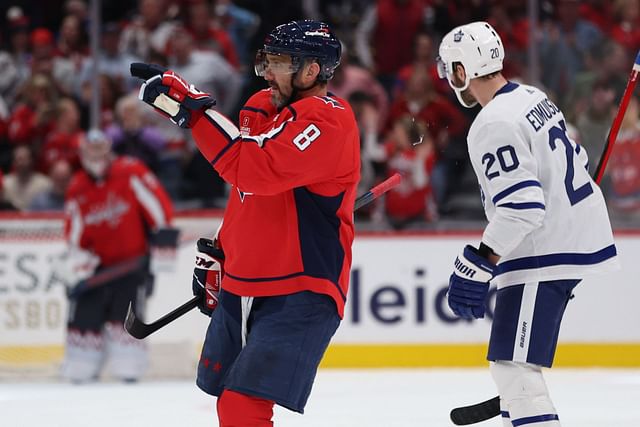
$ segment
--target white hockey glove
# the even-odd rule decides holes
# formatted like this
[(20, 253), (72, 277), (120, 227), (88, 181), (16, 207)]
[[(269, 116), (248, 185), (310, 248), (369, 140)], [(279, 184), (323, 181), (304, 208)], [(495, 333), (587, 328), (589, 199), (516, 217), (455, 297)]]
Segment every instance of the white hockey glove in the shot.
[(94, 275), (96, 269), (100, 263), (100, 258), (91, 252), (74, 246), (53, 260), (52, 266), (53, 274), (60, 280), (64, 282), (69, 289), (73, 287), (78, 283)]
[(217, 103), (209, 94), (200, 91), (188, 83), (176, 73), (158, 65), (142, 63), (132, 63), (130, 67), (131, 75), (145, 80), (139, 91), (139, 99), (155, 108), (159, 112), (169, 118), (174, 123), (183, 128), (190, 128), (203, 115), (205, 110)]

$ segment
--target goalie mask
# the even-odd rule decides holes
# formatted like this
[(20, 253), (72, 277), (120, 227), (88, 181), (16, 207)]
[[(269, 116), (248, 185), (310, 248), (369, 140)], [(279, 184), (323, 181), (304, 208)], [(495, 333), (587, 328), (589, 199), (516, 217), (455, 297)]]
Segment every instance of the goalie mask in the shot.
[[(449, 84), (454, 91), (460, 103), (467, 108), (473, 108), (478, 102), (468, 103), (463, 98), (462, 93), (467, 90), (471, 79), (481, 77), (502, 70), (504, 55), (504, 48), (500, 37), (490, 24), (484, 22), (476, 22), (457, 27), (444, 36), (439, 48), (439, 57), (437, 58), (438, 74), (440, 78), (446, 78)], [(456, 85), (454, 78), (454, 66), (459, 63), (464, 67), (466, 76), (462, 86)]]
[(87, 133), (80, 146), (80, 158), (83, 168), (92, 176), (96, 179), (102, 179), (111, 163), (112, 155), (111, 149), (112, 145), (111, 139), (99, 129), (90, 129)]

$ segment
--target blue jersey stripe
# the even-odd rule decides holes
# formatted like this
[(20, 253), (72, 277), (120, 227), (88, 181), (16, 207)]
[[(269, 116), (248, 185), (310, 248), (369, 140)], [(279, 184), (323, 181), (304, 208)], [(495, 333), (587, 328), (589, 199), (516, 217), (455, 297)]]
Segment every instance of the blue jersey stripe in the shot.
[(505, 203), (495, 206), (497, 207), (501, 207), (515, 209), (519, 210), (530, 209), (540, 209), (545, 210), (545, 205), (541, 203), (535, 202), (525, 202), (523, 203)]
[(305, 275), (305, 272), (298, 272), (282, 276), (265, 277), (247, 278), (235, 276), (225, 271), (225, 275), (227, 275), (233, 279), (238, 281), (249, 282), (260, 282), (273, 281), (284, 280)]
[(559, 418), (557, 414), (545, 414), (543, 415), (533, 416), (512, 420), (511, 421), (514, 427), (531, 424), (557, 420), (559, 421)]
[(210, 163), (213, 167), (221, 157), (237, 142), (239, 141), (239, 138), (237, 138), (232, 140), (221, 150), (219, 152), (214, 159), (211, 160)]
[(539, 181), (533, 180), (526, 180), (513, 185), (502, 191), (493, 197), (492, 201), (494, 205), (499, 201), (505, 197), (523, 188), (532, 187), (542, 187)]
[(268, 117), (268, 113), (265, 110), (248, 106), (247, 107), (246, 105), (242, 107), (241, 110), (249, 111), (259, 113), (265, 116), (266, 117)]
[(501, 417), (504, 418), (510, 418), (510, 415), (508, 411), (501, 411)]
[(516, 89), (519, 85), (510, 81), (509, 81), (503, 86), (494, 94), (494, 98), (499, 95), (511, 92)]
[(287, 105), (286, 107), (291, 113), (294, 121), (295, 120), (297, 119), (297, 113), (295, 109), (290, 105)]
[[(299, 272), (293, 273), (286, 275), (281, 276), (265, 277), (247, 278), (233, 275), (225, 271), (225, 275), (237, 281), (244, 282), (252, 282), (256, 283), (263, 282), (271, 282), (304, 276), (321, 279), (326, 279), (328, 278), (322, 275), (318, 275), (310, 274), (306, 272)], [(334, 282), (332, 282), (338, 290), (341, 296), (343, 301), (346, 301), (346, 297), (339, 286)]]
[(335, 284), (342, 294), (339, 284), (339, 280), (345, 258), (345, 252), (340, 239), (340, 229), (341, 221), (337, 214), (346, 193), (342, 192), (335, 196), (323, 196), (312, 192), (305, 187), (298, 187), (293, 190), (298, 218), (298, 233), (300, 245), (300, 250), (305, 274), (314, 277), (324, 278)]
[(503, 262), (498, 265), (498, 274), (519, 270), (532, 269), (563, 265), (590, 265), (597, 264), (615, 256), (618, 252), (613, 244), (593, 253), (557, 253), (538, 256), (526, 257), (510, 260)]

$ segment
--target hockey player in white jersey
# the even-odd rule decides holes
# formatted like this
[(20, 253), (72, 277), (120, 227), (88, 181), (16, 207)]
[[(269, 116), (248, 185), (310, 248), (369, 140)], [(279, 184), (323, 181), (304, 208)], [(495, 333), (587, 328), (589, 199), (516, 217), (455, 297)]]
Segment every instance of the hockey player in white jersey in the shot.
[(479, 103), (482, 107), (468, 133), (468, 152), (480, 185), (481, 195), (488, 222), (478, 248), (467, 245), (455, 261), (448, 292), (449, 307), (459, 316), (469, 319), (483, 317), (489, 282), (495, 283), (498, 288), (488, 353), (491, 372), (501, 397), (501, 409), (504, 426), (557, 427), (560, 422), (542, 376), (541, 367), (552, 366), (561, 320), (574, 288), (586, 274), (611, 271), (617, 268), (616, 249), (602, 192), (587, 172), (587, 152), (568, 136), (566, 121), (561, 111), (537, 88), (507, 81), (501, 73), (505, 53), (500, 37), (487, 22), (475, 22), (452, 29), (443, 39), (439, 48), (438, 66), (441, 78), (446, 78), (461, 104), (470, 108)]

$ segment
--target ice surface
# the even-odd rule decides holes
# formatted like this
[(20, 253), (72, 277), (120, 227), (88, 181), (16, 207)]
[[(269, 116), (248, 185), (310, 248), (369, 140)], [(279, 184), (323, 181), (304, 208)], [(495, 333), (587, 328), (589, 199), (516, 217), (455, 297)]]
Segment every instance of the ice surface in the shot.
[[(343, 427), (363, 426), (376, 427), (451, 426), (448, 416), (451, 407), (480, 402), (496, 395), (488, 370), (470, 369), (410, 369), (404, 370), (320, 370), (304, 417), (277, 407), (274, 418), (276, 426)], [(112, 382), (78, 386), (54, 382), (0, 382), (0, 427), (160, 427), (169, 426), (210, 427), (218, 425), (214, 413), (214, 399), (201, 392), (192, 381), (144, 381), (132, 386)], [(557, 407), (563, 427), (640, 427), (640, 370), (582, 370), (555, 369), (545, 372), (547, 382)], [(502, 427), (499, 418), (475, 425)]]

